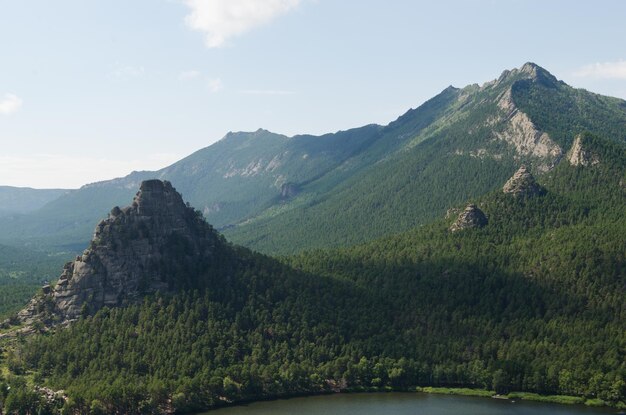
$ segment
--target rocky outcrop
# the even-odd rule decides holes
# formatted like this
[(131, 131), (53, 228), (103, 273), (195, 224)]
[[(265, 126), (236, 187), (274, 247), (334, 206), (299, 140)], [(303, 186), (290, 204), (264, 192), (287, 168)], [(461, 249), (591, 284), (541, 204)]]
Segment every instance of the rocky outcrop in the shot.
[(540, 131), (526, 114), (518, 109), (512, 99), (510, 88), (498, 99), (498, 106), (503, 112), (502, 119), (505, 123), (503, 130), (494, 132), (495, 137), (512, 145), (520, 156), (536, 158), (541, 161), (537, 164), (538, 169), (542, 171), (550, 170), (561, 157), (563, 152), (559, 145), (552, 140), (547, 133)]
[(281, 198), (283, 199), (287, 199), (291, 198), (295, 196), (299, 193), (300, 190), (298, 185), (294, 183), (288, 182), (287, 183), (283, 183), (281, 186)]
[(150, 180), (141, 183), (140, 189), (130, 206), (124, 208), (114, 207), (107, 218), (97, 225), (89, 248), (73, 261), (66, 264), (54, 289), (47, 289), (18, 314), (18, 320), (27, 324), (44, 315), (59, 322), (73, 320), (83, 314), (90, 314), (105, 306), (114, 307), (132, 303), (147, 293), (205, 285), (212, 275), (217, 275), (223, 267), (223, 255), (228, 250), (221, 237), (205, 222), (200, 213), (185, 204), (181, 196), (168, 181)]
[(530, 197), (539, 195), (543, 193), (543, 189), (541, 187), (536, 181), (534, 177), (526, 167), (523, 164), (512, 177), (507, 181), (503, 187), (503, 192), (518, 197)]
[(575, 140), (570, 150), (567, 155), (567, 159), (570, 164), (574, 166), (581, 166), (585, 167), (597, 165), (600, 161), (598, 156), (589, 150), (584, 147), (582, 136), (578, 135)]
[(456, 221), (450, 226), (449, 231), (454, 232), (466, 229), (477, 228), (482, 228), (488, 224), (488, 220), (484, 213), (474, 204), (469, 204), (459, 215)]

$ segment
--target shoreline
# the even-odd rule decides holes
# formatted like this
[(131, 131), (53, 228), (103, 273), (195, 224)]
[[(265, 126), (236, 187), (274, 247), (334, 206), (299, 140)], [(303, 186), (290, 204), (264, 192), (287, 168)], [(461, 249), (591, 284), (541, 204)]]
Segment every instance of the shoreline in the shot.
[(521, 392), (517, 391), (504, 394), (498, 394), (494, 391), (482, 389), (460, 388), (432, 387), (416, 387), (414, 391), (423, 393), (452, 395), (463, 396), (488, 397), (494, 399), (532, 401), (546, 403), (552, 403), (564, 405), (583, 405), (591, 407), (598, 407), (620, 409), (626, 409), (626, 404), (619, 402), (614, 405), (596, 398), (590, 399), (582, 397), (567, 395), (542, 395), (530, 392)]
[(493, 391), (484, 389), (436, 387), (423, 387), (417, 386), (406, 388), (395, 388), (387, 386), (385, 387), (356, 387), (348, 388), (337, 391), (321, 391), (308, 393), (306, 392), (290, 394), (279, 396), (264, 396), (223, 403), (194, 414), (203, 414), (224, 408), (261, 402), (276, 401), (286, 399), (309, 397), (324, 395), (347, 394), (388, 393), (394, 392), (407, 393), (417, 393), (475, 397), (517, 401), (515, 400), (565, 405), (576, 405), (601, 408), (622, 410), (626, 409), (626, 404), (621, 402), (612, 405), (607, 402), (597, 399), (589, 399), (582, 397), (563, 395), (542, 395), (530, 392), (512, 392), (500, 395)]

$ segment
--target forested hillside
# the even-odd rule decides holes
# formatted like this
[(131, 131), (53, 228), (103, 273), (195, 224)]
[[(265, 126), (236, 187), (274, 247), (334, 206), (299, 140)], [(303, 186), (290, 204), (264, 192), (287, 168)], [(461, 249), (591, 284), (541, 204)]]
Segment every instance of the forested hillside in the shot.
[(0, 320), (4, 319), (9, 313), (17, 311), (24, 306), (42, 284), (43, 282), (56, 279), (63, 263), (68, 259), (66, 255), (58, 254), (50, 254), (26, 249), (0, 245)]
[[(457, 211), (428, 225), (359, 246), (334, 250), (321, 250), (284, 258), (282, 263), (241, 248), (233, 248), (244, 265), (216, 287), (148, 296), (141, 302), (125, 308), (105, 308), (65, 328), (29, 337), (5, 355), (14, 387), (4, 394), (7, 409), (30, 405), (27, 384), (20, 386), (20, 375), (31, 376), (35, 382), (66, 391), (71, 399), (57, 405), (83, 413), (191, 411), (233, 401), (357, 387), (463, 386), (492, 389), (500, 393), (516, 390), (580, 396), (622, 406), (626, 398), (626, 313), (624, 301), (626, 294), (626, 152), (623, 145), (587, 134), (580, 137), (580, 157), (569, 156), (550, 173), (539, 178), (541, 190), (526, 197), (496, 190), (471, 201), (487, 215), (486, 226), (450, 232)], [(31, 407), (56, 405), (35, 399)]]
[(602, 96), (568, 86), (537, 65), (527, 63), (522, 68), (504, 72), (498, 79), (480, 86), (471, 85), (455, 92), (456, 97), (431, 125), (415, 134), (403, 149), (342, 182), (330, 192), (296, 206), (297, 199), (278, 210), (271, 210), (236, 227), (225, 230), (225, 235), (235, 242), (268, 253), (290, 254), (306, 249), (345, 246), (404, 231), (429, 222), (445, 213), (449, 207), (497, 188), (524, 162), (537, 175), (550, 170), (562, 160), (578, 134), (589, 132), (622, 144), (626, 142), (626, 103), (621, 100)]

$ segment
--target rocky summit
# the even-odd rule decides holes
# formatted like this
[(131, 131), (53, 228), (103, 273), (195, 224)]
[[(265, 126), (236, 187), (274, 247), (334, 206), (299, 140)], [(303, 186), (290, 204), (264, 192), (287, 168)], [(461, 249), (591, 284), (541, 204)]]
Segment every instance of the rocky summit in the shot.
[(35, 297), (27, 307), (19, 313), (18, 318), (21, 322), (28, 323), (39, 318), (44, 320), (63, 321), (73, 320), (84, 314), (90, 314), (105, 306), (119, 306), (134, 302), (144, 294), (159, 291), (167, 291), (179, 288), (192, 288), (206, 283), (206, 278), (223, 270), (224, 253), (227, 249), (220, 235), (207, 224), (199, 213), (184, 203), (181, 195), (167, 181), (149, 180), (143, 182), (131, 205), (124, 208), (114, 207), (108, 216), (97, 225), (90, 246), (72, 262), (67, 263), (54, 289), (44, 290), (41, 296)]
[(469, 204), (459, 215), (456, 221), (451, 225), (450, 230), (451, 232), (455, 232), (460, 230), (474, 228), (480, 228), (486, 226), (488, 222), (487, 218), (483, 212), (474, 204)]
[(543, 191), (540, 185), (536, 181), (534, 177), (527, 168), (526, 166), (522, 165), (512, 177), (507, 181), (503, 187), (503, 192), (518, 197), (528, 197), (540, 195)]

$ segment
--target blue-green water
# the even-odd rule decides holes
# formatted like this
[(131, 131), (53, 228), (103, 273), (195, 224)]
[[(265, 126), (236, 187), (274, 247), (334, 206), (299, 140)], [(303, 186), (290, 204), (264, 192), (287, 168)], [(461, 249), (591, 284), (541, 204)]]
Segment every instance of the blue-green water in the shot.
[(370, 394), (336, 394), (253, 403), (243, 406), (237, 406), (216, 410), (206, 413), (212, 415), (328, 415), (336, 414), (347, 415), (596, 415), (619, 414), (619, 410), (603, 408), (592, 408), (576, 405), (564, 405), (529, 402), (501, 400), (495, 399), (415, 393), (374, 393)]

